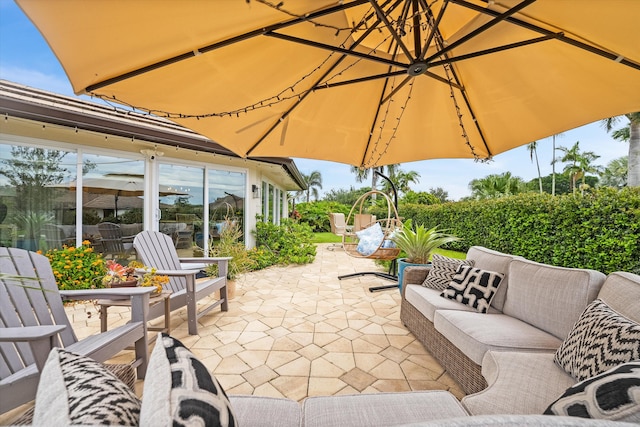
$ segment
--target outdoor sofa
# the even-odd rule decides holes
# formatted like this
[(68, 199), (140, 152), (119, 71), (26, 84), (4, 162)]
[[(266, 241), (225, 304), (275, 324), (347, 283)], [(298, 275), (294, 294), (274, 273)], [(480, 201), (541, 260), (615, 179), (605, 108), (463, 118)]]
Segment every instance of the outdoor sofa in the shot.
[[(257, 426), (425, 426), (632, 426), (640, 421), (640, 275), (618, 272), (607, 276), (591, 270), (569, 269), (545, 265), (475, 246), (467, 254), (476, 266), (504, 270), (504, 289), (488, 313), (480, 313), (439, 295), (426, 303), (417, 297), (429, 288), (410, 282), (426, 272), (408, 269), (404, 286), (401, 319), (424, 343), (428, 351), (433, 351), (432, 335), (437, 332), (445, 340), (452, 336), (447, 348), (453, 353), (452, 359), (441, 359), (449, 373), (465, 372), (481, 357), (479, 369), (489, 387), (458, 400), (448, 391), (422, 391), (310, 397), (298, 402), (289, 399), (241, 395), (227, 395), (202, 363), (179, 341), (165, 334), (158, 339), (150, 359), (141, 402), (133, 396), (131, 414), (139, 407), (140, 417), (127, 425), (186, 425), (189, 417), (201, 418), (216, 425)], [(118, 380), (100, 381), (100, 377), (111, 378), (98, 364), (54, 348), (40, 377), (47, 387), (39, 387), (36, 399), (34, 425), (70, 425), (70, 407), (77, 411), (76, 402), (86, 402), (87, 394), (81, 382), (89, 383), (96, 397), (81, 416), (126, 414), (127, 399), (114, 390), (99, 391), (97, 384), (119, 384)], [(473, 317), (466, 342), (460, 340), (461, 333), (443, 325), (455, 324), (455, 315)], [(406, 310), (409, 305), (434, 326), (427, 336), (417, 327), (425, 327), (410, 318), (419, 316)], [(585, 357), (600, 366), (602, 373), (581, 379), (588, 372), (578, 359)], [(69, 375), (65, 370), (74, 369), (77, 363), (84, 363), (83, 369)], [(117, 409), (100, 407), (111, 402), (126, 406)], [(560, 366), (568, 355), (574, 366)], [(587, 420), (580, 416), (586, 414), (606, 419)], [(427, 307), (438, 303), (447, 305), (428, 311)], [(89, 425), (90, 417), (75, 420)], [(570, 375), (564, 370), (577, 368), (576, 373)], [(618, 348), (620, 336), (627, 341)], [(583, 343), (595, 344), (585, 350)], [(599, 335), (589, 338), (585, 333)]]

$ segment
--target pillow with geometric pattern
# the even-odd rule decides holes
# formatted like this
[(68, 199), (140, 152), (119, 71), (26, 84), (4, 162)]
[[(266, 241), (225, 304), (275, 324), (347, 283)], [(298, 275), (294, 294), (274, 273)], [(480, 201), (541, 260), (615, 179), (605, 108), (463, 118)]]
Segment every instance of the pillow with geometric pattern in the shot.
[(640, 360), (619, 365), (612, 369), (578, 383), (569, 388), (545, 410), (544, 414), (551, 415), (557, 415), (640, 423)]
[(40, 377), (36, 395), (33, 425), (94, 425), (98, 424), (109, 425), (139, 425), (141, 403), (133, 391), (100, 363), (93, 359), (55, 347), (50, 352)]
[(441, 296), (447, 298), (455, 300), (472, 308), (481, 313), (487, 313), (491, 302), (497, 291), (499, 285), (504, 277), (504, 274), (496, 272), (484, 270), (467, 265), (460, 265), (447, 288), (442, 291)]
[(225, 392), (216, 379), (208, 371), (205, 365), (188, 349), (178, 340), (162, 332), (158, 337), (149, 362), (143, 390), (143, 400), (140, 415), (140, 426), (200, 425), (228, 427), (237, 425), (231, 405)]
[(427, 276), (422, 285), (428, 288), (439, 290), (445, 290), (455, 275), (459, 266), (462, 265), (474, 266), (474, 260), (466, 260), (447, 257), (437, 254), (432, 254), (432, 265)]
[(640, 359), (640, 325), (618, 313), (611, 308), (601, 299), (596, 299), (587, 306), (574, 325), (569, 334), (555, 353), (554, 362), (579, 382), (606, 371), (620, 364)]

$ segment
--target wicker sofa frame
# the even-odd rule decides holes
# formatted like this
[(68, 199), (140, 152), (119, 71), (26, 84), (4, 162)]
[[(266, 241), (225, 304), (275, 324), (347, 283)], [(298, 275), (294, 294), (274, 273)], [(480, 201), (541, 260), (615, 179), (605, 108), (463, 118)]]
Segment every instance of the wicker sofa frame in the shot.
[(429, 269), (417, 267), (407, 267), (404, 272), (400, 318), (402, 322), (442, 365), (450, 376), (458, 383), (467, 394), (477, 393), (485, 389), (488, 385), (481, 372), (481, 366), (475, 363), (439, 332), (435, 328), (432, 322), (425, 318), (413, 305), (406, 301), (404, 293), (407, 283), (422, 283), (429, 273)]

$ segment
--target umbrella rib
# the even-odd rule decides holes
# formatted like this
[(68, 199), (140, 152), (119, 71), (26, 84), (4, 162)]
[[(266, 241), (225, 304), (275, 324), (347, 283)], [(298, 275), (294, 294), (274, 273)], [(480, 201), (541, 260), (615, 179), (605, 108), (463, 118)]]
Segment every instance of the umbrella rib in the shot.
[(171, 57), (137, 69), (96, 83), (86, 87), (84, 91), (89, 93), (102, 88), (166, 66), (192, 58), (200, 54), (205, 53), (255, 37), (262, 35), (268, 32), (291, 26), (303, 22), (308, 22), (316, 18), (337, 12), (346, 10), (351, 8), (368, 2), (370, 0), (356, 0), (346, 4), (340, 4), (330, 8), (324, 9), (298, 17), (276, 24), (255, 30), (224, 40)]
[(357, 57), (383, 63), (383, 64), (406, 69), (412, 64), (407, 64), (374, 56), (366, 53), (362, 53), (337, 46), (317, 42), (271, 31), (264, 34), (264, 35), (305, 45), (316, 47), (334, 52), (338, 52), (343, 54)]
[(478, 57), (511, 49), (529, 45), (553, 39), (557, 39), (562, 35), (556, 34), (551, 34), (524, 41), (514, 43), (498, 47), (483, 50), (459, 56), (449, 57), (446, 60), (434, 61), (429, 64), (430, 67), (442, 65), (446, 63), (452, 63), (464, 60)]
[(380, 7), (375, 0), (370, 0), (371, 5), (376, 11), (379, 17), (385, 25), (393, 38), (397, 44), (407, 57), (413, 61), (414, 58), (412, 57), (411, 53), (404, 43), (399, 35), (393, 28), (392, 24), (387, 18), (386, 14)]
[[(554, 35), (557, 40), (587, 51), (622, 64), (626, 66), (640, 70), (640, 64), (629, 60), (616, 54), (579, 41), (562, 34), (558, 34), (534, 24), (526, 22), (511, 16), (506, 18), (505, 21), (544, 35)], [(498, 17), (499, 13), (470, 3), (465, 0), (448, 0), (459, 5), (464, 6), (473, 10)]]
[[(449, 0), (445, 0), (433, 25), (432, 30), (429, 35), (424, 45), (420, 54), (419, 59), (422, 60), (426, 54), (429, 46), (431, 42), (435, 36), (439, 31), (439, 25), (449, 3)], [(426, 16), (433, 18), (430, 9), (425, 0), (419, 0), (422, 6), (426, 13)]]
[(524, 0), (524, 1), (501, 14), (496, 15), (493, 19), (475, 30), (467, 34), (455, 42), (450, 44), (427, 59), (427, 63), (438, 57), (447, 53), (477, 36), (482, 33), (483, 33), (506, 19), (517, 12), (535, 2), (537, 0)]
[[(318, 88), (318, 84), (336, 68), (347, 56), (347, 52), (345, 52), (329, 68), (323, 75), (319, 77), (309, 90), (305, 91), (294, 104), (285, 112), (281, 116), (247, 151), (245, 156), (249, 156), (278, 125), (279, 123), (283, 122), (286, 117), (314, 90)], [(353, 49), (359, 45), (377, 26), (380, 22), (379, 18), (374, 24), (374, 25), (367, 29), (349, 48)]]

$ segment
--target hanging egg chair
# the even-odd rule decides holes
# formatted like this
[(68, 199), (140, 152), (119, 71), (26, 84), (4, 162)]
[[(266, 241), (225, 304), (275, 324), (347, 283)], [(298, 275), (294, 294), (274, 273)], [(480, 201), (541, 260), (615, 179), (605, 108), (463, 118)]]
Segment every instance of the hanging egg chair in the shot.
[[(353, 232), (343, 234), (342, 238), (343, 248), (347, 254), (354, 257), (381, 260), (391, 260), (396, 259), (400, 251), (390, 239), (394, 231), (402, 227), (396, 207), (388, 195), (380, 191), (372, 190), (360, 196), (351, 209), (347, 218), (346, 224), (353, 227)], [(366, 212), (367, 202), (374, 194), (385, 201), (387, 214), (386, 218), (378, 219), (373, 215)]]

